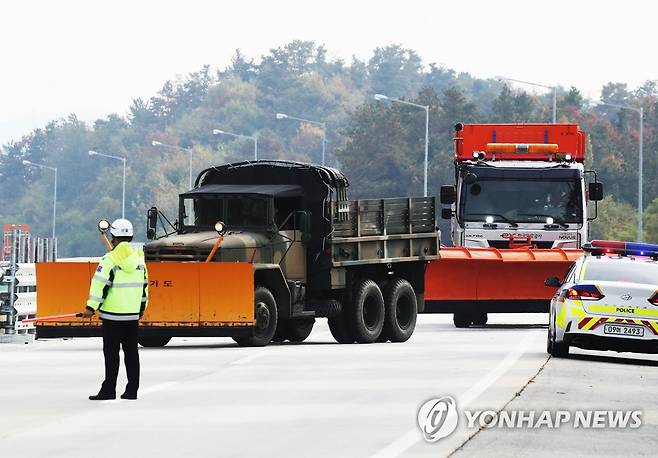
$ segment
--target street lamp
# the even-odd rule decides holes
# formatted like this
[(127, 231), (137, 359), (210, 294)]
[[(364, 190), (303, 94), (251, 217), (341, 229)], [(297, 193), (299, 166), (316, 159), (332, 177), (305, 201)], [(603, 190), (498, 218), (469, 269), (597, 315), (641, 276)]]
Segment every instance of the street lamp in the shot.
[(552, 122), (554, 125), (557, 121), (557, 86), (552, 86), (531, 82), (520, 80), (499, 76), (498, 75), (497, 79), (520, 83), (549, 89), (553, 89), (553, 118)]
[(122, 218), (125, 218), (125, 196), (126, 174), (126, 158), (122, 157), (114, 156), (97, 152), (93, 150), (89, 150), (88, 153), (91, 157), (95, 155), (109, 158), (122, 161), (123, 163), (123, 173), (122, 196)]
[(428, 195), (428, 159), (429, 137), (429, 105), (422, 105), (399, 99), (394, 98), (381, 94), (375, 94), (374, 96), (375, 100), (380, 101), (390, 101), (412, 106), (424, 109), (426, 114), (425, 131), (425, 140), (424, 163), (424, 196), (427, 197)]
[(189, 188), (187, 189), (192, 189), (193, 186), (192, 181), (193, 180), (192, 175), (192, 152), (193, 152), (191, 148), (185, 148), (174, 145), (166, 144), (159, 141), (154, 140), (150, 143), (154, 146), (160, 146), (164, 148), (172, 149), (180, 151), (189, 152)]
[(27, 166), (32, 166), (46, 169), (54, 171), (54, 178), (53, 201), (53, 212), (52, 235), (53, 240), (56, 236), (56, 213), (57, 191), (57, 168), (42, 164), (32, 162), (28, 160), (23, 160), (22, 163)]
[(639, 114), (639, 152), (638, 175), (638, 195), (637, 206), (638, 217), (637, 228), (637, 242), (643, 242), (643, 107), (636, 108), (632, 106), (616, 104), (606, 102), (596, 101), (596, 105), (603, 105), (633, 111)]
[(326, 139), (326, 123), (324, 122), (310, 120), (293, 116), (288, 115), (283, 113), (276, 113), (276, 119), (278, 120), (289, 119), (301, 122), (303, 122), (315, 125), (321, 126), (323, 131), (322, 144), (322, 150), (321, 163), (324, 167), (325, 163)]
[(237, 138), (248, 139), (253, 140), (254, 144), (254, 160), (258, 160), (258, 137), (255, 133), (253, 136), (244, 135), (230, 132), (218, 129), (213, 129), (213, 135), (226, 135)]

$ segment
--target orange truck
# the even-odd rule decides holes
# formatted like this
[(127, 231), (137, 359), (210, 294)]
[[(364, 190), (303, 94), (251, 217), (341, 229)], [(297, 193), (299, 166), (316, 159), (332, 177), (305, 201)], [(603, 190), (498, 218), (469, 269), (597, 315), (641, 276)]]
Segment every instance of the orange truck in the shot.
[[(226, 336), (245, 346), (263, 346), (273, 340), (300, 342), (308, 337), (317, 318), (328, 318), (331, 333), (339, 343), (403, 342), (412, 335), (424, 292), (424, 273), (428, 262), (437, 259), (440, 235), (435, 225), (435, 202), (433, 197), (407, 197), (387, 199), (348, 200), (348, 179), (337, 169), (285, 161), (252, 161), (212, 167), (200, 173), (193, 188), (179, 196), (179, 216), (173, 223), (154, 207), (147, 214), (147, 239), (144, 249), (149, 275), (149, 306), (140, 323), (140, 343), (145, 346), (165, 346), (173, 336)], [(90, 280), (97, 265), (92, 262), (37, 263), (37, 316), (65, 315), (81, 310), (86, 302)], [(37, 338), (101, 335), (98, 319), (75, 318), (37, 323)]]
[[(546, 312), (556, 288), (544, 285), (544, 280), (553, 276), (563, 278), (568, 269), (581, 254), (580, 246), (588, 240), (589, 222), (596, 218), (597, 202), (602, 199), (603, 191), (594, 171), (585, 171), (585, 134), (574, 124), (460, 124), (455, 125), (455, 184), (441, 187), (442, 218), (450, 220), (454, 247), (441, 247), (439, 260), (430, 263), (426, 272), (425, 313), (452, 313), (456, 327), (486, 324), (488, 312)], [(587, 204), (588, 200), (595, 202), (592, 209)]]

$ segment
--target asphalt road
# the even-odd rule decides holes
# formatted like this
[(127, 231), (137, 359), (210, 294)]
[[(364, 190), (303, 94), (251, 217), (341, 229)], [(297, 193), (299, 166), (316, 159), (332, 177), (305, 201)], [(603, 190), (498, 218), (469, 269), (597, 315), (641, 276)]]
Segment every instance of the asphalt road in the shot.
[[(581, 408), (592, 405), (581, 400), (587, 399), (601, 407), (614, 398), (617, 406), (645, 406), (642, 428), (617, 432), (627, 440), (608, 439), (609, 451), (620, 450), (631, 454), (654, 447), (628, 449), (623, 443), (637, 437), (651, 444), (655, 435), (655, 416), (644, 401), (656, 387), (658, 367), (638, 360), (620, 360), (615, 357), (585, 356), (563, 361), (548, 360), (545, 351), (546, 315), (493, 315), (485, 328), (455, 329), (449, 316), (421, 315), (415, 335), (405, 344), (341, 345), (334, 343), (324, 320), (319, 320), (309, 340), (301, 345), (283, 344), (260, 348), (239, 348), (229, 339), (175, 339), (164, 349), (141, 349), (142, 385), (139, 401), (87, 401), (87, 395), (97, 392), (103, 371), (100, 339), (48, 340), (26, 345), (0, 345), (0, 450), (3, 456), (93, 457), (142, 456), (256, 456), (281, 457), (446, 456), (450, 454), (526, 455), (543, 451), (555, 442), (555, 431), (543, 429), (506, 431), (469, 429), (463, 420), (453, 434), (434, 443), (426, 443), (417, 425), (417, 410), (426, 400), (446, 395), (454, 397), (460, 409), (476, 408), (498, 410), (511, 405), (549, 407), (579, 400)], [(560, 451), (583, 455), (576, 430)], [(119, 393), (126, 380), (121, 369)]]

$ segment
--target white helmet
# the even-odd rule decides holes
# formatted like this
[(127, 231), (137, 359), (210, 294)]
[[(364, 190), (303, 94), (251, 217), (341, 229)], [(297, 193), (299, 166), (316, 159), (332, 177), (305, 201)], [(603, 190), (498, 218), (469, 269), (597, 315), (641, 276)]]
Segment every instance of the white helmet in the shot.
[(133, 237), (133, 227), (130, 221), (123, 219), (117, 219), (113, 221), (110, 227), (110, 232), (113, 236), (118, 237)]

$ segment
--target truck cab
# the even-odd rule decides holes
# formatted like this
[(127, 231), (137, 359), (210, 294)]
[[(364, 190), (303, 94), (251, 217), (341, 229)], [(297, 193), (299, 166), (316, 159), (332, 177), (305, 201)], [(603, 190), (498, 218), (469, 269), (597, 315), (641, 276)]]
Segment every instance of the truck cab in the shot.
[[(441, 202), (452, 207), (443, 209), (442, 217), (450, 220), (454, 246), (493, 248), (504, 249), (524, 245), (540, 248), (578, 248), (588, 240), (588, 223), (597, 216), (588, 215), (587, 199), (596, 202), (602, 198), (602, 188), (594, 173), (583, 169), (585, 134), (574, 124), (492, 124), (470, 125), (457, 124), (455, 140), (455, 185), (442, 186)], [(586, 174), (591, 174), (594, 180), (586, 186)]]
[[(367, 343), (379, 340), (405, 341), (412, 335), (417, 311), (422, 308), (424, 287), (423, 274), (427, 262), (437, 257), (439, 234), (435, 227), (434, 198), (412, 198), (349, 201), (347, 192), (348, 180), (340, 171), (327, 167), (283, 161), (251, 161), (213, 167), (200, 172), (193, 189), (179, 195), (178, 219), (173, 224), (154, 207), (148, 213), (147, 236), (151, 241), (144, 246), (146, 261), (159, 264), (187, 262), (229, 264), (243, 264), (253, 269), (253, 284), (255, 292), (255, 338), (237, 338), (238, 344), (265, 344), (271, 340), (303, 341), (309, 334), (316, 318), (328, 318), (334, 338), (342, 343), (360, 342)], [(266, 301), (268, 311), (258, 311)]]

